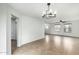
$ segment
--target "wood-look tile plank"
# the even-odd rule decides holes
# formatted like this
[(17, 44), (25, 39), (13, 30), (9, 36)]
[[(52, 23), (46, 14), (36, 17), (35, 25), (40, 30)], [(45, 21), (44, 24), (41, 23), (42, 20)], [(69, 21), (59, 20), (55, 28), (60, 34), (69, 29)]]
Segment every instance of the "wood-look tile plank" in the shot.
[(20, 55), (79, 55), (79, 38), (66, 37), (62, 36), (51, 35), (47, 35), (46, 34), (45, 39), (41, 39), (27, 44), (25, 44), (22, 46), (16, 49), (13, 54), (15, 55), (19, 54)]

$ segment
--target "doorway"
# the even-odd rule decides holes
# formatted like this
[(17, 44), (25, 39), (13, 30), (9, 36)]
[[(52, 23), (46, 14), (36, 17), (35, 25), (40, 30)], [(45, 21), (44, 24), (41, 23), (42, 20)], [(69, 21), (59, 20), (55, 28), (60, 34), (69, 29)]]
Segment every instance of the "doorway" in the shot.
[(15, 17), (17, 16), (11, 15), (11, 51), (12, 55), (13, 53), (17, 47), (17, 19), (19, 18)]

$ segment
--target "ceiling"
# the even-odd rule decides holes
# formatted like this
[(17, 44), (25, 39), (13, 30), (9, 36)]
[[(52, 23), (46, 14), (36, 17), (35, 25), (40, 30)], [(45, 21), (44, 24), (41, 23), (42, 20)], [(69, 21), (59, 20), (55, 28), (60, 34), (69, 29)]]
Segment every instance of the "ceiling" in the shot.
[[(57, 17), (55, 18), (50, 19), (52, 20), (46, 20), (49, 22), (56, 20), (75, 20), (79, 19), (79, 3), (54, 3), (54, 7), (53, 4), (52, 4), (51, 8), (57, 11)], [(46, 3), (11, 3), (8, 5), (10, 5), (15, 9), (20, 12), (28, 16), (40, 19), (44, 19), (41, 17), (41, 15), (43, 11), (43, 10), (47, 8)]]

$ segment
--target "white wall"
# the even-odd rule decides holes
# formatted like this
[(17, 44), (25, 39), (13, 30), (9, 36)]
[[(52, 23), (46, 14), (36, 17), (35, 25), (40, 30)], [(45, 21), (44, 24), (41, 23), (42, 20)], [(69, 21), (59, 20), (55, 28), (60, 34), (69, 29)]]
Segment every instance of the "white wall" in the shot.
[(47, 33), (51, 34), (55, 34), (68, 36), (79, 37), (79, 25), (78, 27), (79, 23), (79, 20), (74, 20), (69, 23), (72, 23), (72, 32), (70, 33), (66, 33), (62, 30), (65, 30), (63, 29), (63, 25), (60, 23), (62, 27), (61, 30), (62, 31), (56, 32), (54, 28), (54, 24), (50, 24), (51, 29), (50, 27), (48, 30), (49, 32)]
[(11, 14), (12, 14), (17, 17), (19, 18), (17, 22), (17, 46), (20, 47), (22, 45), (33, 41), (36, 40), (43, 38), (44, 38), (44, 25), (43, 27), (44, 23), (43, 25), (43, 20), (37, 19), (30, 17), (29, 17), (26, 15), (24, 15), (19, 12), (8, 5), (7, 6), (7, 11), (8, 9), (7, 14), (7, 18), (8, 16), (7, 21), (7, 50), (8, 54), (11, 54), (11, 44), (10, 46), (11, 42)]
[(22, 36), (21, 45), (27, 43), (31, 42), (32, 41), (38, 40), (39, 39), (44, 38), (44, 32), (43, 21), (38, 19), (33, 18), (25, 16), (22, 16)]
[[(18, 12), (14, 9), (10, 7), (8, 9), (8, 15), (11, 15), (12, 14), (19, 18), (17, 22), (17, 46), (19, 47), (24, 44), (27, 43), (31, 42), (38, 39), (44, 38), (44, 25), (43, 27), (44, 23), (43, 20), (37, 19), (30, 17), (29, 17), (26, 15), (24, 15)], [(9, 16), (9, 20), (10, 22), (10, 18)]]
[(26, 15), (24, 15), (12, 8), (7, 4), (0, 4), (0, 54), (11, 54), (11, 16), (12, 14), (19, 18), (18, 20), (17, 27), (18, 27), (17, 30), (18, 30), (17, 33), (17, 42), (18, 40), (17, 45), (19, 47), (24, 44), (34, 41), (39, 39), (44, 38), (44, 28), (43, 24), (44, 26), (43, 20), (39, 19), (34, 19), (36, 18), (29, 17)]
[(19, 26), (21, 26), (21, 24), (20, 21), (21, 23), (21, 15), (18, 13), (20, 12), (18, 12), (10, 6), (8, 4), (6, 5), (7, 9), (7, 18), (5, 19), (7, 19), (6, 23), (7, 21), (6, 27), (7, 25), (7, 36), (6, 40), (8, 41), (6, 41), (7, 49), (6, 47), (7, 54), (11, 54), (11, 19), (12, 15), (11, 17), (12, 14), (16, 16), (16, 17), (20, 17), (19, 18), (18, 24), (19, 22), (20, 24), (19, 23), (18, 28), (17, 31), (18, 29), (17, 33), (18, 37), (17, 38), (17, 40), (18, 41), (17, 44), (18, 47), (18, 43), (19, 41), (20, 43), (21, 35), (21, 27), (20, 28)]
[(0, 4), (0, 54), (6, 54), (6, 23), (7, 15), (6, 4)]

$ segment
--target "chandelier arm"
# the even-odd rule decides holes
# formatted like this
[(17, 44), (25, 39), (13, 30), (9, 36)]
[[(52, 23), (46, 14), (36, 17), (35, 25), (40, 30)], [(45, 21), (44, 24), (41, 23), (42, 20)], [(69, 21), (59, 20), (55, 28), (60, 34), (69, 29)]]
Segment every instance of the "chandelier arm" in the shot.
[(55, 18), (56, 17), (56, 13), (53, 13), (49, 10), (51, 10), (50, 7), (50, 3), (47, 3), (48, 10), (47, 8), (45, 15), (44, 13), (43, 18)]

